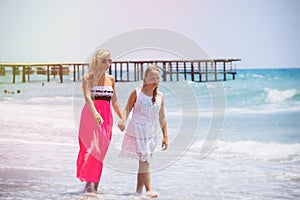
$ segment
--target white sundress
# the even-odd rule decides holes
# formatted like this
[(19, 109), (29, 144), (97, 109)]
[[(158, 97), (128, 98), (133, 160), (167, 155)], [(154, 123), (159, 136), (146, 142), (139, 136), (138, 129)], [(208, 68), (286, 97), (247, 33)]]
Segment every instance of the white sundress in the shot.
[(157, 138), (159, 133), (161, 133), (161, 129), (159, 121), (159, 112), (161, 107), (162, 97), (162, 93), (160, 92), (157, 93), (156, 101), (153, 105), (152, 101), (152, 97), (146, 95), (142, 92), (140, 87), (135, 89), (137, 97), (134, 105), (133, 114), (131, 119), (126, 130), (123, 140), (122, 147), (120, 154), (121, 157), (129, 157), (136, 158), (141, 161), (145, 161), (150, 162), (151, 157), (157, 145)]

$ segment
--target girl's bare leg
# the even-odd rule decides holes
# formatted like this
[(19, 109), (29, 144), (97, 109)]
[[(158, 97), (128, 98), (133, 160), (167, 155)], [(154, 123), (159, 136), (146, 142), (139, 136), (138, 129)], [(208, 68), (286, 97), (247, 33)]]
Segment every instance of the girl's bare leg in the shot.
[(143, 178), (143, 174), (142, 173), (138, 173), (137, 176), (137, 182), (136, 193), (142, 193), (144, 185)]
[[(143, 183), (142, 188), (141, 186), (142, 190), (144, 185), (147, 193), (147, 196), (151, 198), (156, 198), (159, 196), (155, 193), (152, 193), (151, 190), (151, 180), (150, 167), (150, 163), (146, 162), (141, 162), (140, 160), (139, 165), (139, 173), (141, 181), (139, 182)], [(142, 191), (143, 190), (139, 191), (142, 192)]]
[(144, 182), (143, 173), (144, 171), (143, 166), (143, 162), (141, 161), (139, 161), (139, 170), (137, 176), (137, 183), (136, 192), (138, 193), (142, 193), (144, 185), (145, 185)]

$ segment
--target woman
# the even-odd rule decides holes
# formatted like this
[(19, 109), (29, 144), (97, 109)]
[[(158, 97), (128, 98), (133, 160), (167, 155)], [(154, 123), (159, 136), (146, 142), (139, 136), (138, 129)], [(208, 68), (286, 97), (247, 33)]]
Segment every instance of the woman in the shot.
[(115, 81), (114, 77), (106, 73), (112, 63), (111, 55), (109, 51), (105, 50), (97, 50), (95, 53), (89, 66), (88, 73), (83, 77), (82, 84), (84, 96), (86, 102), (82, 110), (79, 131), (79, 145), (80, 149), (77, 161), (77, 177), (82, 181), (86, 181), (85, 192), (97, 192), (98, 185), (101, 177), (104, 159), (112, 137), (112, 126), (113, 122), (112, 113), (112, 107), (120, 119), (122, 116), (120, 106), (117, 99), (115, 85)]

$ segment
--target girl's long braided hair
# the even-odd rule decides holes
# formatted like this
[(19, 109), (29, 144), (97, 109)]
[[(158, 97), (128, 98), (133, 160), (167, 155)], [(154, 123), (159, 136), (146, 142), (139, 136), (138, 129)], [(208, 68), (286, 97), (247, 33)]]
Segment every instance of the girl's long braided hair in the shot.
[[(156, 71), (160, 73), (159, 68), (157, 66), (153, 65), (149, 65), (145, 71), (144, 78), (149, 74), (147, 73), (153, 72), (151, 71)], [(158, 87), (156, 87), (153, 92), (152, 99), (152, 103), (155, 104), (156, 100), (157, 93)], [(143, 87), (145, 87), (147, 83), (146, 83), (144, 79)]]

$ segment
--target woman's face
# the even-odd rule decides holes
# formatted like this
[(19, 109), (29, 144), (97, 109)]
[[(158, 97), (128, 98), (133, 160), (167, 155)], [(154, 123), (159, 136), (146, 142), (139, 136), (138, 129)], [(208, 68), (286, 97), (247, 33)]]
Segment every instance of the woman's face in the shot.
[(106, 56), (101, 59), (99, 64), (98, 65), (101, 70), (105, 70), (105, 71), (109, 68), (112, 63), (112, 60), (110, 56), (108, 56), (110, 55)]
[(160, 81), (160, 73), (157, 71), (150, 71), (145, 77), (145, 82), (147, 85), (151, 85), (155, 87), (157, 87), (159, 85)]

